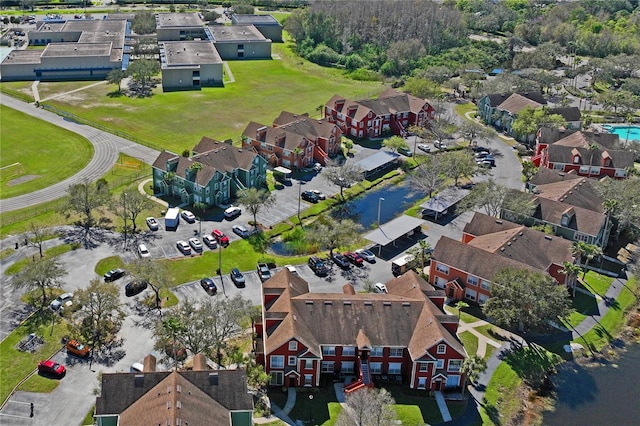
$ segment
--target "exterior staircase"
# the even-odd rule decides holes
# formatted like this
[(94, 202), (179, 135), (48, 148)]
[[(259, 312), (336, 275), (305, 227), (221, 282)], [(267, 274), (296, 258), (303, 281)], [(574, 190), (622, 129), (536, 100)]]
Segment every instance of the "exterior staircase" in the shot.
[(329, 156), (328, 155), (320, 146), (316, 144), (314, 147), (314, 156), (316, 161), (320, 163), (324, 166), (326, 166), (329, 160)]
[(541, 162), (542, 157), (542, 153), (540, 153), (532, 157), (531, 162), (535, 165), (533, 166), (539, 167)]
[(373, 387), (374, 385), (371, 376), (368, 361), (364, 361), (360, 359), (360, 374), (358, 379), (344, 387), (345, 394), (349, 394), (365, 387)]

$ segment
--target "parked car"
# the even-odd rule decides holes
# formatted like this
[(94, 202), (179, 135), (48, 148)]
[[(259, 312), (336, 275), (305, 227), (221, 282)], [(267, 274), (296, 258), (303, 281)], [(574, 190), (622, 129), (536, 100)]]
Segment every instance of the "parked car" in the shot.
[(481, 146), (473, 146), (471, 149), (475, 152), (481, 152), (483, 151), (490, 152), (488, 148)]
[(242, 212), (240, 208), (236, 206), (231, 206), (224, 211), (224, 217), (228, 219), (229, 220), (231, 220), (241, 215), (241, 211)]
[(209, 294), (214, 296), (217, 292), (217, 287), (211, 278), (201, 278), (200, 283), (201, 287)]
[(326, 195), (322, 192), (318, 190), (309, 190), (312, 192), (317, 196), (319, 200), (324, 200), (326, 199)]
[(480, 159), (475, 160), (479, 166), (486, 167), (490, 168), (495, 166), (495, 158), (492, 156), (487, 156)]
[(61, 378), (66, 374), (66, 368), (62, 365), (51, 360), (44, 360), (39, 362), (37, 368), (39, 373), (47, 375), (55, 376)]
[(191, 249), (190, 245), (186, 242), (182, 240), (178, 240), (180, 241), (177, 241), (176, 246), (180, 252), (181, 251), (183, 254), (188, 255), (186, 254), (191, 254)]
[(361, 257), (368, 262), (372, 263), (376, 263), (376, 259), (375, 255), (369, 250), (367, 249), (359, 249), (354, 252), (357, 254)]
[(63, 309), (72, 305), (73, 304), (72, 300), (74, 295), (72, 294), (74, 293), (64, 293), (51, 302), (50, 307), (51, 309), (55, 311)]
[(315, 162), (313, 168), (316, 172), (320, 172), (322, 169), (322, 165), (320, 163), (316, 162), (316, 164)]
[(151, 257), (151, 254), (149, 250), (145, 244), (140, 244), (138, 247), (138, 252), (140, 257), (143, 258), (147, 258)]
[(479, 151), (474, 154), (474, 155), (476, 159), (480, 159), (484, 158), (491, 155), (490, 154), (488, 151)]
[(410, 148), (406, 147), (399, 147), (397, 150), (397, 152), (408, 157), (412, 157), (413, 155), (413, 153)]
[(301, 193), (301, 198), (306, 201), (314, 203), (316, 203), (319, 201), (319, 197), (313, 192), (308, 190)]
[(298, 275), (298, 272), (294, 265), (285, 265), (284, 268), (288, 269), (290, 273), (294, 275)]
[(147, 217), (146, 220), (145, 219), (147, 225), (151, 231), (157, 231), (159, 228), (159, 224), (157, 220), (153, 217)]
[(249, 231), (245, 226), (241, 225), (234, 225), (232, 228), (233, 232), (238, 235), (242, 238), (246, 238), (250, 236), (250, 232)]
[(437, 140), (435, 141), (434, 142), (434, 146), (440, 150), (446, 150), (447, 148), (447, 147), (446, 143), (441, 142)]
[(89, 357), (90, 352), (89, 348), (77, 340), (73, 339), (67, 342), (66, 347), (67, 353), (83, 358)]
[(473, 188), (475, 185), (476, 184), (472, 182), (468, 182), (462, 185), (461, 186), (462, 189), (473, 189)]
[(218, 244), (216, 238), (210, 235), (204, 235), (203, 237), (203, 241), (206, 245), (212, 249), (218, 248), (217, 247)]
[(375, 293), (388, 293), (387, 288), (385, 284), (378, 282), (379, 283), (375, 283), (373, 287)]
[(344, 269), (348, 269), (350, 267), (350, 263), (348, 259), (343, 255), (339, 253), (333, 253), (331, 259), (333, 263), (340, 267)]
[(431, 151), (431, 147), (425, 144), (419, 144), (418, 143), (417, 148), (426, 153), (430, 153)]
[(308, 263), (309, 267), (313, 270), (316, 275), (321, 276), (325, 276), (329, 273), (329, 269), (326, 264), (323, 260), (315, 256), (311, 256), (308, 260)]
[(362, 266), (364, 261), (362, 257), (358, 254), (354, 252), (344, 252), (343, 255), (352, 263), (357, 266)]
[(112, 269), (105, 273), (103, 277), (105, 282), (111, 282), (117, 280), (122, 277), (126, 274), (125, 270), (121, 268), (116, 268), (118, 269)]
[(187, 222), (190, 223), (195, 223), (196, 219), (195, 215), (190, 211), (186, 210), (183, 210), (181, 213), (182, 218)]
[(198, 238), (193, 237), (188, 240), (188, 242), (192, 249), (196, 251), (201, 251), (203, 250), (203, 246), (201, 242)]
[(230, 277), (232, 281), (236, 286), (240, 288), (244, 288), (246, 283), (243, 275), (239, 270), (238, 268), (233, 268), (230, 273)]
[(212, 236), (217, 240), (218, 244), (225, 246), (229, 244), (229, 240), (227, 236), (221, 231), (215, 228), (212, 232)]
[(134, 280), (125, 285), (125, 294), (127, 297), (131, 297), (136, 295), (144, 291), (148, 286), (148, 281)]
[(263, 282), (271, 278), (271, 273), (269, 267), (266, 263), (258, 263), (257, 267), (257, 271), (260, 278), (262, 282)]

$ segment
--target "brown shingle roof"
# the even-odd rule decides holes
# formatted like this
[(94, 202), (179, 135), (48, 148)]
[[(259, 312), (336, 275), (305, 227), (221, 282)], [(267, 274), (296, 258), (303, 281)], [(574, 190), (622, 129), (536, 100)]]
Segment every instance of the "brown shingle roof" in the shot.
[(534, 185), (540, 185), (570, 180), (579, 179), (583, 179), (573, 170), (566, 172), (561, 172), (543, 167), (541, 167), (536, 174), (531, 178), (530, 183)]
[(591, 181), (583, 176), (578, 179), (573, 179), (536, 186), (534, 193), (543, 198), (559, 201), (568, 204), (599, 212), (604, 212), (603, 205), (604, 200), (596, 191)]
[(543, 105), (542, 104), (518, 94), (513, 94), (497, 107), (500, 110), (506, 111), (514, 115), (523, 109), (527, 107), (537, 108)]
[(292, 151), (296, 148), (301, 147), (305, 147), (310, 142), (302, 135), (291, 132), (282, 127), (273, 127), (267, 126), (254, 122), (250, 122), (245, 129), (242, 134), (247, 137), (253, 140), (257, 140), (257, 132), (262, 129), (265, 133), (264, 138), (259, 140), (267, 144), (280, 147)]
[(284, 129), (290, 132), (298, 134), (311, 141), (315, 141), (319, 138), (329, 139), (332, 135), (336, 125), (324, 119), (320, 120), (308, 118), (301, 118), (299, 120), (282, 125), (278, 128)]
[(476, 212), (470, 222), (465, 225), (463, 232), (474, 236), (478, 236), (519, 227), (520, 225), (507, 221)]
[(285, 111), (282, 111), (278, 117), (274, 120), (273, 124), (275, 127), (297, 121), (303, 118), (309, 118), (309, 113), (299, 114), (293, 113)]
[[(613, 148), (618, 139), (617, 135), (604, 134), (591, 132), (576, 132), (551, 144), (548, 148), (549, 161), (553, 163), (558, 163), (573, 164), (574, 155), (580, 155), (580, 165), (602, 166), (604, 157), (611, 159), (611, 163), (608, 167), (612, 167), (623, 169), (633, 166), (634, 157), (632, 152)], [(598, 147), (592, 151), (591, 146)]]
[(541, 197), (537, 197), (538, 207), (532, 216), (546, 222), (561, 225), (562, 216), (565, 212), (573, 214), (571, 221), (565, 227), (588, 235), (597, 236), (600, 230), (604, 226), (606, 219), (606, 215), (600, 212), (576, 206), (572, 206), (562, 202), (548, 199)]
[(580, 121), (581, 119), (581, 113), (579, 107), (559, 107), (555, 108), (549, 108), (549, 114), (557, 114), (561, 115), (564, 119), (569, 122)]

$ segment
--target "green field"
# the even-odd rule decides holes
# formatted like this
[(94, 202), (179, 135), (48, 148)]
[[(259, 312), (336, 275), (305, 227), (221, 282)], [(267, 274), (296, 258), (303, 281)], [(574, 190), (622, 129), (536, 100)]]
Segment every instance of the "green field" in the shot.
[[(87, 140), (76, 134), (4, 106), (0, 106), (0, 113), (2, 125), (0, 129), (0, 168), (0, 198), (3, 199), (29, 193), (61, 181), (75, 174), (89, 163), (93, 155), (93, 147)], [(16, 163), (20, 165), (11, 166)]]
[[(297, 113), (308, 113), (312, 116), (319, 117), (318, 106), (325, 104), (335, 93), (350, 98), (361, 98), (375, 96), (384, 89), (381, 83), (362, 82), (346, 79), (339, 70), (324, 69), (297, 58), (293, 58), (285, 45), (273, 44), (273, 53), (282, 59), (259, 61), (228, 61), (235, 82), (226, 84), (225, 88), (205, 88), (200, 91), (162, 93), (160, 88), (155, 89), (154, 96), (147, 98), (132, 98), (124, 96), (108, 96), (115, 90), (115, 85), (101, 84), (45, 103), (106, 127), (125, 132), (135, 140), (156, 148), (165, 148), (179, 153), (194, 146), (205, 135), (219, 140), (232, 139), (239, 142), (241, 133), (251, 120), (268, 125), (284, 110)], [(71, 90), (69, 84), (59, 84), (61, 91)], [(46, 90), (49, 97), (55, 92), (50, 85)], [(78, 82), (77, 87), (85, 87), (87, 82)]]

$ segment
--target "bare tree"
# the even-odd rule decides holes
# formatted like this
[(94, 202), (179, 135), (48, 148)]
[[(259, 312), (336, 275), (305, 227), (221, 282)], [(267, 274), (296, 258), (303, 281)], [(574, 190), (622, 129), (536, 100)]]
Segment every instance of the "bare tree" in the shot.
[(341, 164), (336, 161), (331, 161), (327, 167), (326, 166), (322, 174), (328, 181), (336, 185), (340, 188), (340, 195), (343, 201), (344, 199), (343, 190), (350, 187), (355, 183), (362, 181), (363, 177), (363, 171), (352, 163), (348, 162)]
[[(131, 223), (132, 234), (137, 231), (137, 227), (136, 220), (143, 211), (153, 208), (154, 204), (150, 199), (136, 190), (125, 191), (118, 196), (113, 197), (109, 207), (114, 213), (123, 218), (126, 226), (128, 219)], [(125, 234), (127, 231), (125, 228)]]
[(249, 188), (243, 190), (238, 193), (238, 202), (246, 207), (253, 216), (253, 225), (257, 230), (257, 219), (256, 217), (259, 211), (263, 209), (268, 209), (274, 205), (276, 201), (275, 196), (267, 190), (254, 188)]
[(452, 152), (448, 152), (442, 155), (442, 161), (446, 176), (454, 180), (454, 185), (458, 186), (459, 179), (464, 178), (470, 178), (479, 172), (479, 168), (473, 156), (469, 152), (463, 151), (456, 151)]
[(427, 156), (426, 161), (416, 168), (411, 176), (411, 185), (416, 188), (429, 194), (429, 197), (432, 197), (433, 193), (441, 188), (445, 181), (445, 172), (444, 165), (441, 160), (442, 156), (438, 155)]
[(27, 241), (28, 245), (34, 247), (38, 248), (40, 257), (43, 258), (43, 246), (44, 242), (52, 238), (54, 234), (52, 230), (41, 225), (37, 225), (33, 222), (31, 222), (29, 231), (25, 232), (25, 241)]
[(364, 388), (347, 395), (346, 398), (347, 409), (343, 410), (338, 419), (337, 425), (342, 426), (383, 426), (393, 424), (397, 418), (397, 414), (393, 408), (395, 401), (389, 392), (385, 388), (379, 389)]
[(61, 279), (68, 273), (54, 258), (36, 258), (33, 262), (29, 262), (25, 266), (11, 281), (12, 285), (19, 288), (25, 288), (29, 291), (38, 289), (42, 292), (41, 307), (45, 306), (47, 302), (47, 290), (60, 287), (62, 283)]
[(306, 231), (306, 237), (309, 242), (319, 245), (321, 249), (329, 250), (330, 257), (333, 253), (333, 250), (337, 248), (348, 244), (357, 238), (358, 234), (362, 230), (362, 226), (349, 219), (340, 220), (336, 222), (336, 220), (325, 217), (320, 217), (313, 226)]
[(83, 216), (82, 225), (87, 233), (95, 224), (95, 220), (93, 216), (94, 211), (104, 207), (109, 199), (109, 190), (106, 181), (99, 180), (95, 183), (81, 183), (70, 186), (68, 190), (69, 197), (65, 209), (67, 213), (72, 212), (77, 213)]
[(150, 285), (155, 295), (156, 308), (161, 311), (161, 302), (160, 293), (161, 289), (169, 287), (170, 283), (169, 276), (164, 263), (151, 261), (147, 257), (146, 259), (140, 258), (128, 264), (128, 270), (133, 279), (146, 282)]

